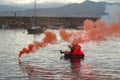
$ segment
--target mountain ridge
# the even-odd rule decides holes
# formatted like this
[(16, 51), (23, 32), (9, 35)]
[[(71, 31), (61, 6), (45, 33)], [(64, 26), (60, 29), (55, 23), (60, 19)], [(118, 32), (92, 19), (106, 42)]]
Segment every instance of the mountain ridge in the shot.
[[(120, 7), (120, 3), (113, 3), (101, 2), (85, 1), (82, 3), (74, 3), (66, 5), (60, 6), (61, 7), (47, 8), (37, 8), (36, 11), (37, 11), (36, 16), (47, 17), (100, 17), (100, 16), (105, 14), (104, 11), (105, 11), (105, 7), (107, 4), (111, 5), (116, 4), (114, 5), (119, 5)], [(34, 9), (26, 9), (28, 10), (16, 11), (17, 16), (34, 16)], [(3, 16), (13, 16), (13, 14), (9, 12), (5, 13), (6, 12), (1, 12), (0, 15)]]

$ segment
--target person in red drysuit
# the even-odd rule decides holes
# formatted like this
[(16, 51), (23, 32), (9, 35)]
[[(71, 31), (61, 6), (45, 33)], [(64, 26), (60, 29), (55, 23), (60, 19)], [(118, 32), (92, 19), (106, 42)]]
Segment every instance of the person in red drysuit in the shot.
[(70, 48), (71, 50), (71, 52), (73, 56), (76, 55), (84, 55), (84, 54), (81, 50), (81, 46), (78, 44), (72, 44), (72, 47)]
[(70, 48), (70, 51), (66, 51), (62, 52), (61, 50), (61, 53), (68, 54), (66, 55), (71, 54), (73, 55), (71, 56), (84, 56), (84, 52), (82, 51), (81, 50), (81, 46), (78, 44), (72, 44), (67, 46)]

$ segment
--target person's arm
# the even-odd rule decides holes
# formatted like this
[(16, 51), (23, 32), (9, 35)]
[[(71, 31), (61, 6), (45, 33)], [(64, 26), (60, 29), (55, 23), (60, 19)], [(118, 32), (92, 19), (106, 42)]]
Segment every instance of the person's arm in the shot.
[(68, 50), (64, 51), (60, 50), (60, 53), (63, 54), (70, 54), (70, 51), (66, 51)]

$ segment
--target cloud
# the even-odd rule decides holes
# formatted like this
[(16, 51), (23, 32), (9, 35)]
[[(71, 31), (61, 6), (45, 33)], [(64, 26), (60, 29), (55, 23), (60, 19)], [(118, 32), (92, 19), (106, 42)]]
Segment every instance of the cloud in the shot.
[[(80, 3), (86, 0), (35, 0), (39, 3), (47, 3), (45, 2), (50, 3), (56, 2), (57, 4), (58, 2), (63, 3)], [(33, 0), (0, 0), (0, 2), (1, 4), (6, 3), (10, 3), (23, 4), (27, 4), (25, 3), (29, 4), (27, 3), (33, 3), (35, 1)]]
[(11, 2), (11, 0), (0, 0), (0, 4), (10, 4)]
[(120, 3), (120, 0), (92, 0), (90, 1), (101, 2), (107, 2), (116, 3), (114, 2), (119, 3)]
[[(38, 4), (39, 3), (80, 3), (86, 0), (36, 0)], [(17, 4), (29, 4), (34, 2), (34, 0), (0, 0), (0, 4), (14, 4), (12, 3)], [(113, 2), (118, 2), (116, 3), (120, 2), (120, 0), (89, 0), (92, 1), (99, 2), (100, 1)]]

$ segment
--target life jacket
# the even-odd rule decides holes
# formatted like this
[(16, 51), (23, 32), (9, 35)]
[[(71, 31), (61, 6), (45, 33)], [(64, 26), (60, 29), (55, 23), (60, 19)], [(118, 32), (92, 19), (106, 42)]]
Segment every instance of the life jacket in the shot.
[(84, 54), (81, 50), (81, 46), (80, 45), (76, 45), (73, 52), (71, 53), (74, 55), (84, 55)]

